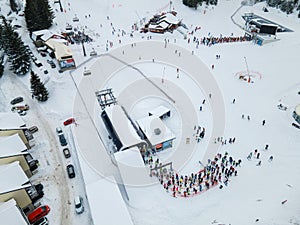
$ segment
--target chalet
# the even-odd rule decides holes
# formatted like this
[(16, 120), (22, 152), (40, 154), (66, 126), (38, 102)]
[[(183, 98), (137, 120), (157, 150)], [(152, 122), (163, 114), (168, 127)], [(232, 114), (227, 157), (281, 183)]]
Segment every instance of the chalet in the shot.
[(17, 161), (21, 164), (20, 165), (27, 176), (27, 177), (31, 177), (38, 167), (38, 161), (33, 159), (31, 155), (27, 150), (27, 148), (18, 134), (16, 134), (9, 136), (0, 138), (0, 165), (8, 164)]
[(22, 210), (18, 206), (15, 200), (13, 198), (5, 202), (0, 202), (0, 218), (1, 224), (12, 225), (28, 225), (30, 224), (26, 216)]
[(31, 187), (32, 186), (28, 178), (19, 164), (19, 162), (15, 162), (8, 164), (4, 165), (0, 165), (0, 178), (1, 182), (0, 189), (0, 202), (4, 202), (9, 200), (12, 198), (14, 198), (18, 205), (21, 209), (33, 209), (33, 203), (31, 198), (28, 192), (27, 192)]
[(0, 137), (3, 136), (10, 136), (16, 134), (18, 134), (28, 149), (32, 148), (31, 147), (34, 143), (32, 140), (33, 138), (31, 134), (28, 130), (24, 121), (18, 114), (14, 113), (2, 113), (4, 112), (0, 113)]

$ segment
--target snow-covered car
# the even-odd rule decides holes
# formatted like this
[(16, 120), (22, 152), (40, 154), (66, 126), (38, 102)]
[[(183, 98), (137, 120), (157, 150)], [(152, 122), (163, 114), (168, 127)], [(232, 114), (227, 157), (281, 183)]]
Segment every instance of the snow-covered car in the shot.
[(82, 198), (81, 196), (75, 196), (74, 201), (75, 206), (75, 210), (77, 214), (80, 214), (84, 212), (84, 207), (82, 201), (83, 203)]
[(12, 112), (13, 110), (13, 112), (17, 110), (21, 110), (24, 111), (29, 110), (29, 106), (26, 104), (25, 105), (15, 106), (14, 105), (11, 109)]
[(70, 158), (71, 157), (70, 150), (68, 148), (64, 148), (63, 151), (63, 155), (64, 153), (65, 158)]
[(27, 114), (26, 111), (20, 110), (18, 110), (18, 114), (21, 116), (25, 116)]
[(38, 127), (37, 126), (33, 126), (29, 128), (28, 131), (32, 134), (38, 131)]
[(37, 61), (34, 61), (34, 64), (38, 67), (44, 66), (43, 65), (39, 60), (35, 60)]
[(57, 135), (63, 134), (62, 128), (61, 127), (57, 127), (56, 130)]
[(69, 166), (68, 164), (66, 168), (68, 176), (70, 179), (75, 177), (75, 170), (73, 165), (71, 164), (69, 164)]
[(23, 102), (24, 98), (23, 100), (23, 97), (17, 97), (15, 98), (9, 103), (13, 105), (18, 103)]

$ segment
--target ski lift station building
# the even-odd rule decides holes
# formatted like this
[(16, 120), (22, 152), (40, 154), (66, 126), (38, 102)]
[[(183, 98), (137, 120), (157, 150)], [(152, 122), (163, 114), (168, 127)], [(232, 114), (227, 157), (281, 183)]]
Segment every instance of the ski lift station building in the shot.
[(137, 123), (141, 132), (142, 132), (152, 149), (155, 149), (156, 151), (160, 151), (173, 146), (173, 140), (176, 138), (172, 131), (167, 127), (159, 117), (152, 115), (154, 116), (148, 116), (137, 120)]
[(101, 112), (101, 117), (108, 132), (116, 148), (116, 151), (122, 151), (136, 146), (141, 150), (147, 148), (147, 144), (141, 137), (138, 133), (139, 132), (136, 125), (126, 113), (123, 108), (119, 105), (112, 105), (106, 108)]

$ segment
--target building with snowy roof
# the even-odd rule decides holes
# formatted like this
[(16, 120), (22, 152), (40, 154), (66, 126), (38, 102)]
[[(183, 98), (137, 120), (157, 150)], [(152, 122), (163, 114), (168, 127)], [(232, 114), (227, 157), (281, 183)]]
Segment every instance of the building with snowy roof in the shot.
[(27, 150), (27, 148), (18, 134), (16, 134), (9, 136), (0, 138), (0, 165), (8, 164), (13, 162), (18, 161), (23, 170), (28, 177), (31, 177), (38, 167), (38, 161), (33, 159), (31, 155)]
[(102, 119), (111, 139), (116, 147), (117, 151), (121, 151), (135, 146), (141, 149), (146, 149), (147, 143), (139, 136), (138, 131), (135, 123), (133, 122), (120, 105), (114, 105), (107, 107), (102, 111), (101, 116)]
[[(144, 163), (141, 153), (139, 149), (135, 147), (128, 149), (127, 150), (114, 153), (114, 156), (119, 169), (120, 174), (122, 178), (122, 181), (126, 188), (126, 185), (132, 185), (137, 186), (149, 183), (150, 182), (149, 177), (149, 172), (147, 168)], [(129, 198), (130, 200), (130, 195)]]
[(171, 112), (170, 109), (162, 105), (159, 106), (153, 109), (148, 112), (148, 115), (151, 116), (160, 117), (158, 118), (163, 119), (171, 116)]
[(173, 146), (173, 142), (176, 137), (175, 136), (173, 132), (165, 125), (161, 119), (155, 116), (149, 116), (140, 119), (136, 121), (138, 125), (141, 132), (142, 132), (152, 149), (154, 149), (157, 151), (159, 151)]
[(86, 187), (87, 195), (92, 217), (93, 223), (95, 225), (101, 225), (104, 223), (107, 225), (114, 225), (118, 224), (127, 225), (133, 225), (133, 222), (127, 208), (126, 204), (123, 199), (119, 189), (118, 185), (113, 176), (106, 179), (100, 179), (94, 182), (87, 184)]
[(0, 202), (0, 220), (2, 224), (9, 225), (28, 225), (30, 224), (26, 216), (20, 208), (19, 208), (14, 199), (11, 199), (5, 202)]
[(23, 209), (33, 204), (29, 195), (26, 191), (26, 188), (30, 188), (31, 184), (27, 176), (19, 164), (19, 162), (14, 162), (9, 164), (4, 165), (0, 165), (0, 202), (4, 202), (10, 200), (8, 199), (14, 198), (16, 201), (19, 207)]
[(16, 134), (18, 134), (28, 149), (31, 148), (31, 144), (28, 142), (33, 138), (32, 136), (28, 131), (28, 129), (23, 119), (16, 113), (0, 113), (0, 137), (5, 136), (10, 136)]

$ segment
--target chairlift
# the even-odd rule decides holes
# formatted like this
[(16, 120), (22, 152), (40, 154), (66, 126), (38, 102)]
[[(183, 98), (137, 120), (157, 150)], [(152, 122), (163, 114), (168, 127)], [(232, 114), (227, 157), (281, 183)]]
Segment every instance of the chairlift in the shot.
[(66, 30), (72, 30), (72, 25), (68, 24), (66, 27)]
[(75, 16), (73, 19), (73, 22), (79, 22), (79, 18)]
[(91, 71), (89, 70), (85, 70), (83, 73), (84, 77), (85, 76), (91, 75)]
[(97, 52), (94, 50), (90, 52), (90, 56), (97, 56)]

